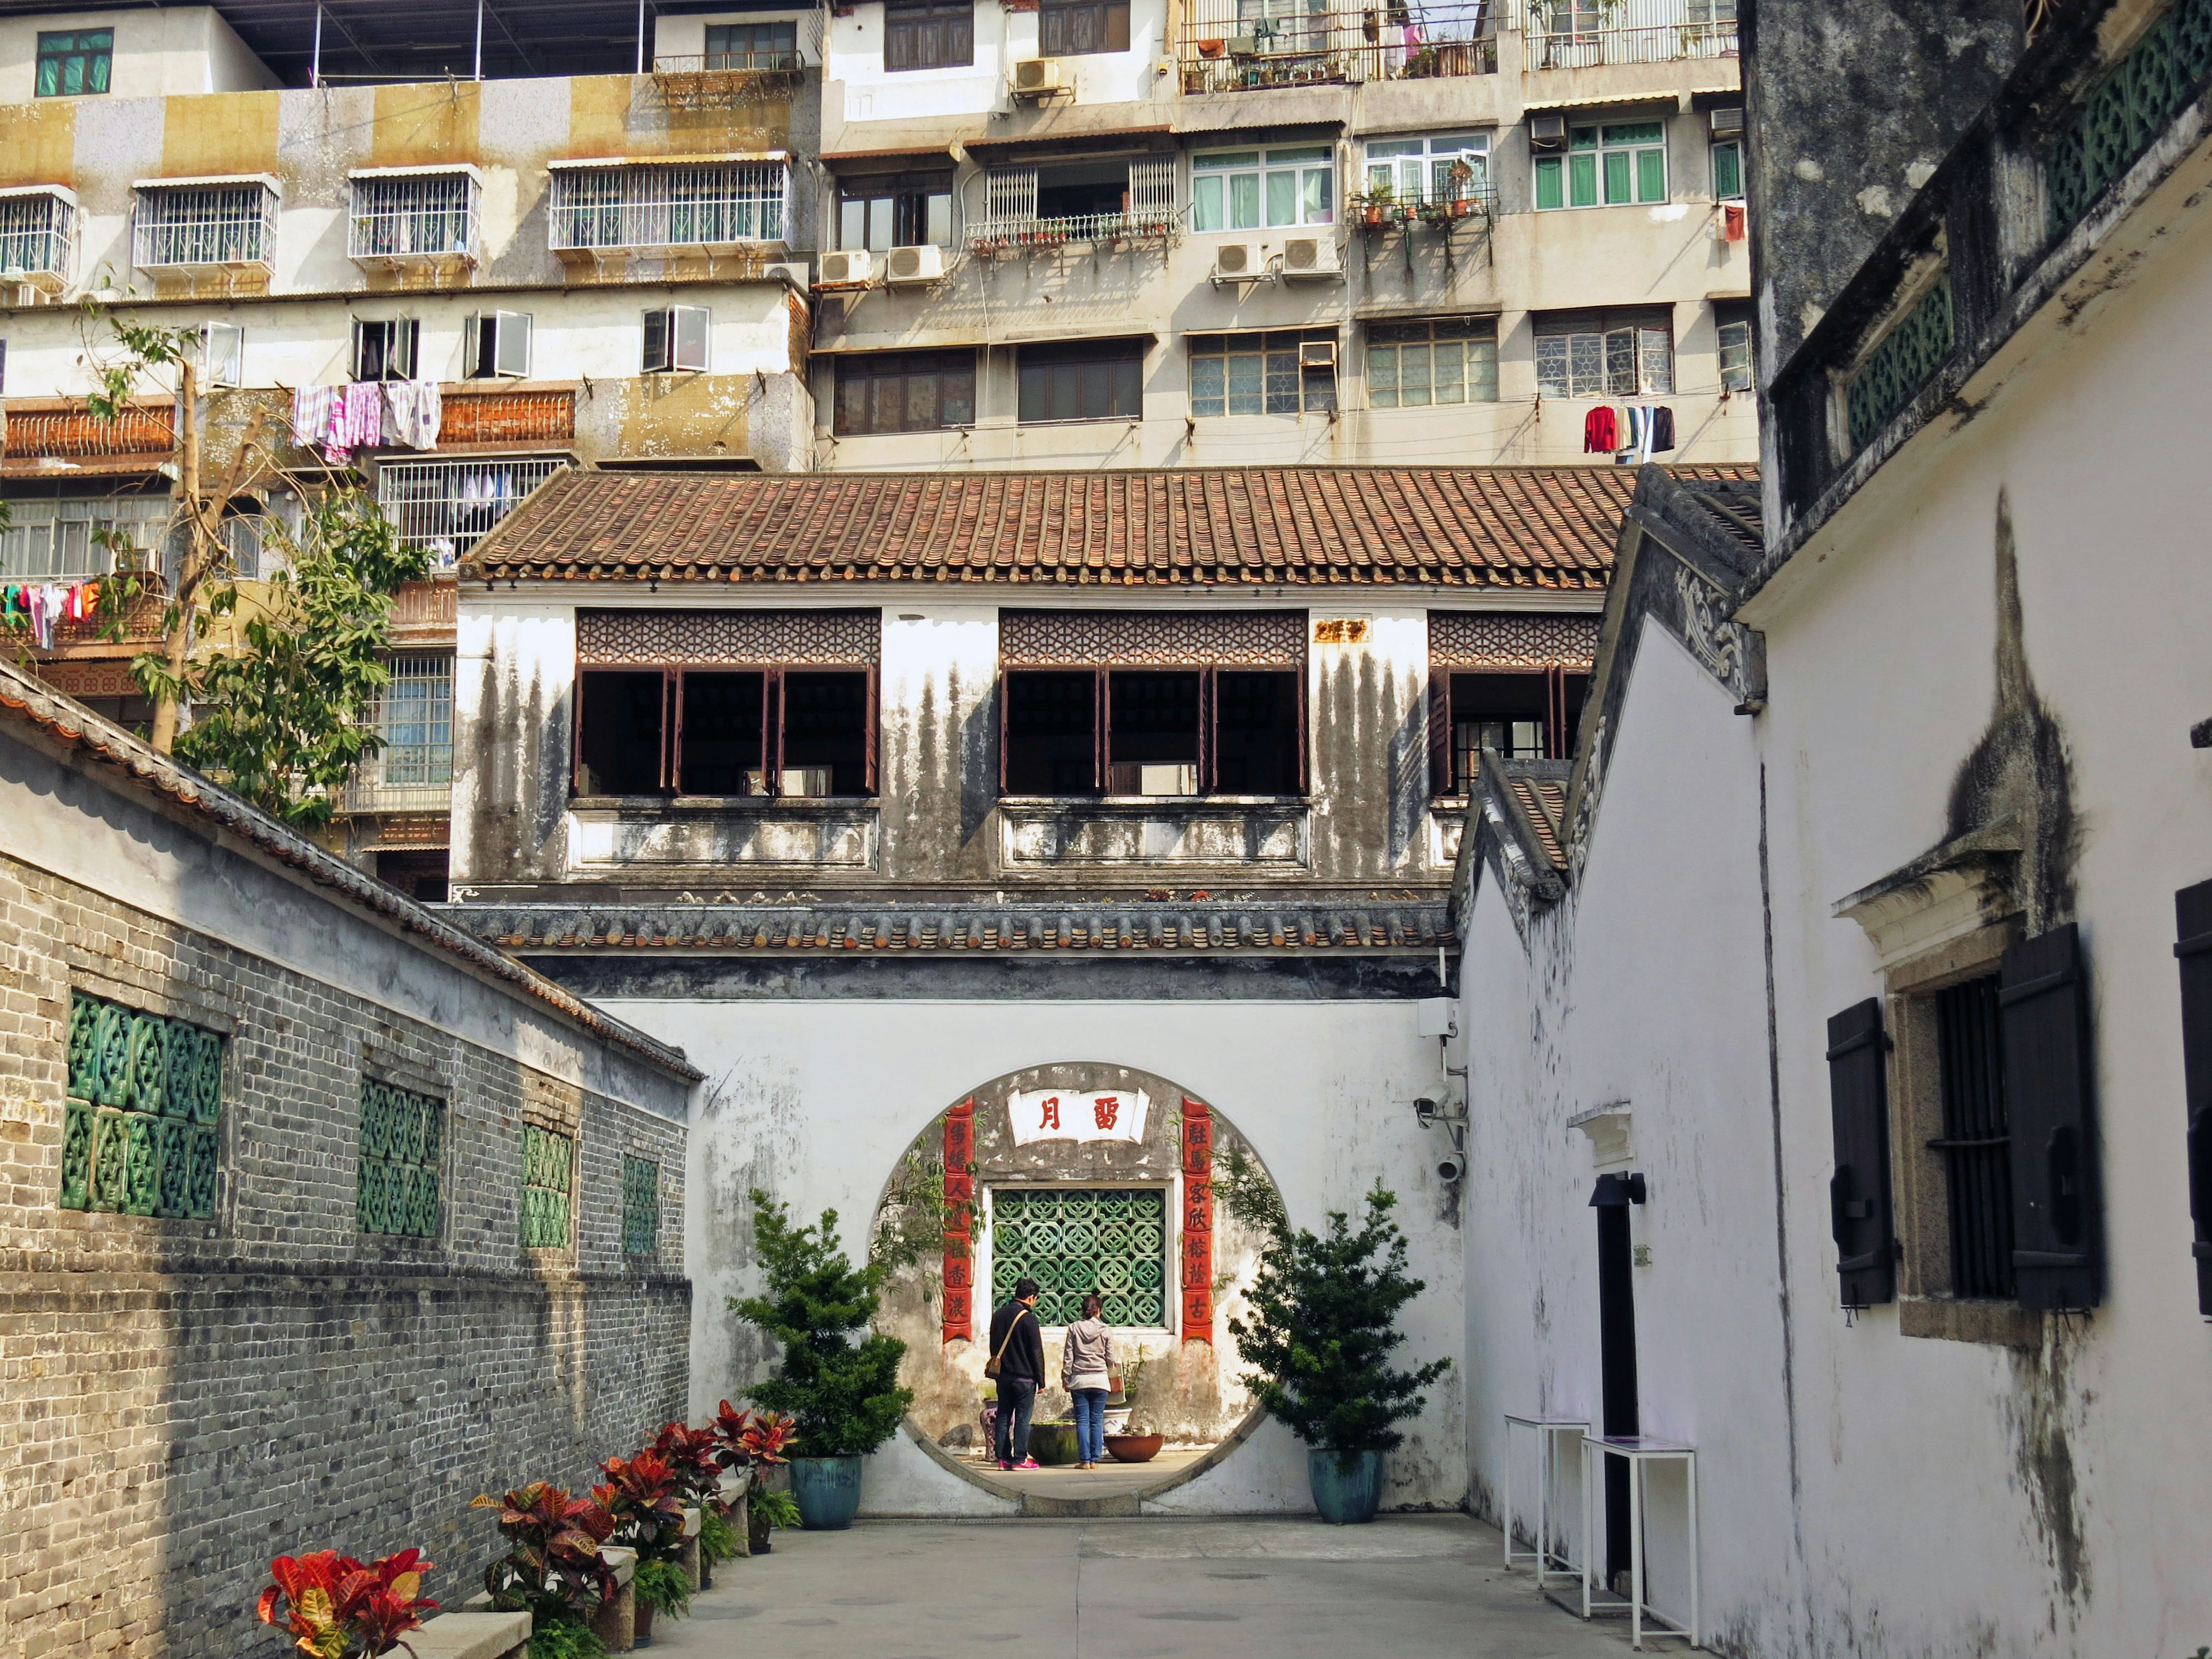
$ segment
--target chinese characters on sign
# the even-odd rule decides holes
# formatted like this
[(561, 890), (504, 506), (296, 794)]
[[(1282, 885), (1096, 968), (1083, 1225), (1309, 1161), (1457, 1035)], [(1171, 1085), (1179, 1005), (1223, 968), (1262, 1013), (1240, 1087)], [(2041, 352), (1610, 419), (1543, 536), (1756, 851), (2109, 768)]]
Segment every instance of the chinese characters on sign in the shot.
[(1008, 1099), (1009, 1121), (1017, 1146), (1046, 1140), (1141, 1143), (1150, 1103), (1141, 1091), (1087, 1092), (1056, 1090), (1014, 1091)]

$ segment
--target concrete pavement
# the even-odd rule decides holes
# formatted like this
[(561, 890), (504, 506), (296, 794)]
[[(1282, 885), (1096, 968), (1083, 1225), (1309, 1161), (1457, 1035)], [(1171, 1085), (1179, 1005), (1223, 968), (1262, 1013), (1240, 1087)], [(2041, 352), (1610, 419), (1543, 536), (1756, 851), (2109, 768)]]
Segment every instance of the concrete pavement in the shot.
[(1306, 1520), (864, 1522), (843, 1534), (780, 1533), (771, 1555), (725, 1565), (713, 1589), (694, 1599), (692, 1617), (659, 1626), (651, 1650), (658, 1659), (732, 1659), (739, 1653), (790, 1659), (965, 1659), (997, 1650), (1068, 1659), (1328, 1659), (1375, 1653), (1397, 1659), (1617, 1659), (1628, 1650), (1619, 1622), (1587, 1626), (1538, 1597), (1528, 1572), (1503, 1573), (1496, 1531), (1458, 1516), (1387, 1517), (1366, 1527), (1333, 1528)]

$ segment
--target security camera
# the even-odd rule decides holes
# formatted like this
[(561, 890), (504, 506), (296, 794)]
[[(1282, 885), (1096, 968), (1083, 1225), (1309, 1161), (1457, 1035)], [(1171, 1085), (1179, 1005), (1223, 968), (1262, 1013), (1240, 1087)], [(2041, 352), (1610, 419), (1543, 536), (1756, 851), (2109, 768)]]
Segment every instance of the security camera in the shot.
[(1455, 1150), (1443, 1154), (1439, 1159), (1436, 1166), (1438, 1177), (1448, 1184), (1461, 1182), (1466, 1172), (1466, 1160), (1464, 1152)]
[(1439, 1111), (1438, 1103), (1431, 1098), (1423, 1097), (1416, 1100), (1413, 1104), (1420, 1125), (1425, 1128), (1431, 1127), (1437, 1120)]

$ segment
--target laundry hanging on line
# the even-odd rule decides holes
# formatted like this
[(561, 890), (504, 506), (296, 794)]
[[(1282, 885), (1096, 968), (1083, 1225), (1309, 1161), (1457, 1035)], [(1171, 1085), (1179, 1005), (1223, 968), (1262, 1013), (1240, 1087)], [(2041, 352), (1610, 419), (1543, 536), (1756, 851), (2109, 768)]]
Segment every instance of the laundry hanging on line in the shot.
[(435, 381), (390, 382), (362, 381), (332, 386), (301, 386), (294, 392), (293, 425), (295, 442), (304, 447), (317, 447), (332, 465), (348, 465), (355, 449), (391, 444), (422, 450), (435, 447), (442, 423), (441, 393)]
[(9, 629), (27, 628), (39, 649), (53, 649), (56, 628), (62, 622), (84, 622), (96, 617), (100, 585), (96, 580), (73, 584), (51, 583), (10, 583), (0, 587), (0, 612)]
[(1671, 406), (1650, 404), (1600, 405), (1590, 408), (1585, 417), (1584, 447), (1585, 453), (1611, 453), (1622, 464), (1647, 462), (1654, 454), (1672, 451), (1676, 446), (1675, 424)]

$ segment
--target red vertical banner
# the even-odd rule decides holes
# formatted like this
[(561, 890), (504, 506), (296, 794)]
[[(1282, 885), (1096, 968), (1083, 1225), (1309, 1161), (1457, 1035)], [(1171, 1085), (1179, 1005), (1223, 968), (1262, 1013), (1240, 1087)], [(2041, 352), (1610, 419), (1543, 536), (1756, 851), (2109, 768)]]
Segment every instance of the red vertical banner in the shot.
[(974, 1105), (971, 1098), (948, 1110), (945, 1118), (944, 1141), (945, 1194), (945, 1245), (943, 1259), (943, 1341), (973, 1339), (973, 1299)]
[(1211, 1182), (1213, 1126), (1210, 1107), (1187, 1097), (1182, 1102), (1182, 1134), (1183, 1188), (1182, 1227), (1182, 1335), (1184, 1341), (1213, 1342), (1213, 1204)]

